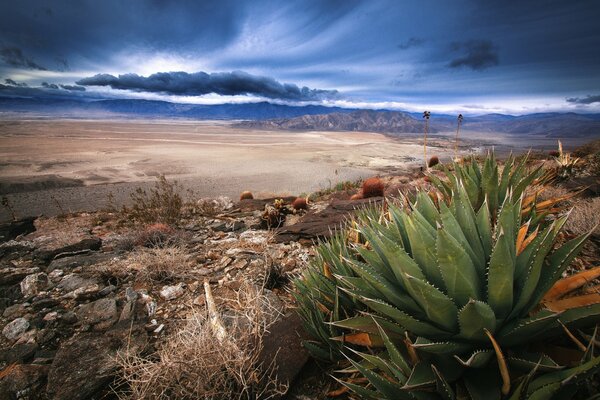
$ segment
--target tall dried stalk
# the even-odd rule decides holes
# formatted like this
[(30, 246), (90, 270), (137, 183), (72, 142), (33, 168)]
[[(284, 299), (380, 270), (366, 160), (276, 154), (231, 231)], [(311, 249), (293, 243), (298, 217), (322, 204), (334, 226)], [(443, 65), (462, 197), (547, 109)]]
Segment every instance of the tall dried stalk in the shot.
[(429, 120), (430, 116), (430, 112), (426, 110), (423, 114), (423, 118), (425, 119), (424, 142), (424, 156), (425, 170), (429, 169), (428, 165), (427, 152), (427, 139)]
[(459, 132), (462, 124), (463, 118), (462, 114), (459, 114), (457, 118), (457, 129), (456, 131), (455, 142), (454, 157), (455, 161), (458, 160), (458, 150), (459, 136)]

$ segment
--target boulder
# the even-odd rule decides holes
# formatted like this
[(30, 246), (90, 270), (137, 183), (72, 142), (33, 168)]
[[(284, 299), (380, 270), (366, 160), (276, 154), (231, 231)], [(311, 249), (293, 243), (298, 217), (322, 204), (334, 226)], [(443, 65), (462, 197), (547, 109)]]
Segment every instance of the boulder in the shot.
[(54, 259), (72, 256), (92, 251), (100, 250), (102, 243), (101, 238), (90, 236), (77, 242), (64, 246), (51, 246), (43, 247), (34, 251), (34, 259), (38, 260), (47, 264)]
[(83, 324), (93, 325), (95, 330), (100, 330), (108, 328), (116, 322), (119, 316), (117, 312), (117, 306), (115, 298), (103, 298), (93, 302), (81, 305), (79, 307), (77, 311), (78, 320)]
[(83, 254), (60, 258), (54, 260), (47, 266), (47, 272), (59, 269), (67, 271), (77, 267), (84, 267), (93, 265), (108, 261), (117, 256), (116, 253), (108, 252), (95, 252), (91, 253)]
[(5, 337), (10, 340), (13, 341), (17, 339), (24, 333), (29, 329), (30, 325), (29, 321), (26, 319), (21, 317), (17, 318), (9, 323), (3, 328), (2, 332)]
[(45, 273), (41, 272), (29, 275), (28, 275), (21, 281), (20, 286), (21, 291), (24, 297), (31, 297), (37, 295), (41, 291), (45, 289), (48, 285), (48, 277)]
[(283, 227), (276, 230), (275, 241), (282, 243), (286, 243), (294, 241), (306, 241), (313, 242), (319, 239), (330, 237), (332, 233), (339, 229), (352, 213), (362, 208), (372, 205), (379, 205), (384, 201), (384, 197), (375, 197), (371, 198), (358, 200), (333, 200), (326, 209), (319, 212), (310, 211), (297, 223), (293, 225)]
[(31, 400), (44, 398), (43, 393), (45, 387), (49, 366), (30, 364), (25, 365), (19, 364), (12, 364), (3, 370), (0, 376), (0, 400), (7, 400), (20, 399), (24, 400), (31, 399)]
[(0, 224), (0, 242), (6, 242), (14, 239), (18, 237), (19, 235), (28, 234), (36, 230), (34, 223), (36, 217), (28, 217), (22, 219)]
[(160, 292), (160, 296), (166, 300), (172, 300), (177, 298), (184, 294), (185, 292), (184, 287), (186, 286), (182, 283), (177, 284), (179, 285), (171, 286), (163, 286), (163, 287)]

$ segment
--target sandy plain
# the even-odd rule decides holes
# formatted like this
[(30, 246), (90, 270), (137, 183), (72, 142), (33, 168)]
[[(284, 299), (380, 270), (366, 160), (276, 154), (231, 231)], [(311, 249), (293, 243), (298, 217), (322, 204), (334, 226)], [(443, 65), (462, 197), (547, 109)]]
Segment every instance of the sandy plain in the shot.
[[(411, 135), (395, 138), (369, 132), (300, 132), (248, 130), (235, 128), (229, 122), (177, 120), (86, 120), (17, 118), (0, 120), (0, 194), (7, 197), (19, 215), (51, 215), (66, 211), (93, 210), (106, 205), (109, 192), (113, 194), (117, 205), (127, 202), (133, 188), (151, 186), (159, 174), (178, 181), (187, 189), (192, 189), (198, 197), (230, 196), (236, 198), (242, 190), (250, 190), (260, 197), (277, 194), (296, 195), (330, 187), (339, 182), (358, 179), (415, 166), (423, 160), (422, 138)], [(430, 137), (428, 155), (436, 154), (445, 160), (453, 156), (452, 134)], [(467, 134), (460, 151), (473, 152), (495, 145), (503, 146), (502, 139)], [(0, 220), (6, 220), (10, 214), (4, 208), (0, 210)]]

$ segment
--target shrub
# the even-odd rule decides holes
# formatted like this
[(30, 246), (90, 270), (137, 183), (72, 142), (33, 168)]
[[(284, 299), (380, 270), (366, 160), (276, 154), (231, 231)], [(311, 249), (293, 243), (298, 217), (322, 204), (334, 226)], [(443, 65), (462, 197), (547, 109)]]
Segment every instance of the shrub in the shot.
[(240, 200), (254, 199), (252, 198), (254, 198), (252, 193), (249, 191), (243, 191), (240, 196)]
[(428, 162), (428, 167), (431, 168), (439, 164), (440, 162), (439, 157), (434, 155), (434, 156), (431, 157)]
[(191, 276), (192, 257), (184, 248), (177, 246), (168, 247), (142, 248), (132, 253), (127, 262), (127, 267), (135, 272), (136, 281), (152, 281), (161, 282), (172, 281), (186, 278)]
[(129, 388), (127, 393), (120, 393), (121, 399), (147, 399), (151, 400), (174, 399), (268, 399), (284, 393), (287, 389), (286, 384), (278, 381), (274, 364), (260, 364), (260, 354), (263, 348), (263, 337), (268, 328), (277, 319), (277, 313), (261, 289), (247, 282), (243, 282), (227, 312), (229, 324), (226, 329), (228, 334), (225, 338), (218, 335), (210, 317), (196, 309), (184, 324), (159, 344), (157, 352), (149, 357), (143, 357), (136, 353), (120, 353), (118, 360), (122, 369), (122, 378)]
[(149, 193), (142, 188), (138, 188), (131, 194), (131, 198), (133, 205), (129, 208), (124, 206), (122, 212), (127, 217), (134, 222), (175, 224), (181, 219), (183, 202), (182, 198), (178, 192), (182, 189), (177, 182), (168, 182), (164, 175), (161, 175)]
[(147, 247), (163, 247), (171, 245), (176, 241), (176, 233), (174, 229), (167, 225), (162, 223), (157, 223), (146, 226), (135, 238), (135, 245)]
[(306, 199), (307, 198), (297, 197), (292, 203), (292, 208), (295, 210), (306, 210), (308, 207), (308, 203)]
[[(594, 353), (595, 333), (588, 336), (588, 348), (571, 334), (573, 328), (592, 328), (600, 319), (600, 294), (572, 297), (566, 302), (545, 303), (544, 298), (582, 248), (590, 233), (556, 246), (567, 217), (562, 217), (543, 228), (523, 219), (521, 190), (508, 191), (495, 214), (491, 213), (486, 199), (475, 208), (465, 185), (457, 183), (448, 202), (435, 203), (427, 193), (419, 192), (409, 204), (365, 211), (359, 215), (350, 230), (319, 246), (315, 260), (296, 283), (299, 312), (312, 339), (304, 344), (315, 357), (333, 360), (346, 356), (352, 365), (347, 371), (358, 372), (362, 377), (341, 382), (360, 397), (389, 399), (420, 398), (433, 391), (444, 398), (456, 398), (461, 392), (475, 399), (500, 398), (511, 394), (517, 398), (548, 398), (557, 392), (574, 394), (579, 388), (575, 384), (599, 371), (600, 359)], [(581, 352), (566, 362), (550, 343), (564, 344), (572, 341)]]
[(373, 177), (366, 179), (363, 183), (362, 188), (362, 192), (363, 198), (367, 198), (384, 196), (384, 185), (381, 179), (377, 177)]

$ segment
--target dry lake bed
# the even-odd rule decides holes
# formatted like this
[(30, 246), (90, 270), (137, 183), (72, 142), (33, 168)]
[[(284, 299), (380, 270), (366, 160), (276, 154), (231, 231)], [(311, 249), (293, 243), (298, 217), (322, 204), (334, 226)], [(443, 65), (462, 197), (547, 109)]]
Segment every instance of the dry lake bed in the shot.
[[(423, 160), (422, 138), (413, 135), (397, 138), (366, 132), (313, 132), (263, 131), (234, 128), (229, 122), (176, 120), (91, 120), (31, 119), (0, 119), (0, 194), (7, 197), (20, 215), (56, 214), (62, 211), (94, 210), (105, 205), (110, 192), (118, 203), (126, 202), (134, 187), (151, 185), (160, 174), (179, 182), (187, 189), (192, 189), (198, 197), (228, 196), (236, 198), (242, 190), (250, 190), (260, 197), (277, 194), (296, 195), (330, 187), (338, 182), (363, 178), (416, 165)], [(470, 152), (493, 146), (510, 147), (511, 139), (483, 134), (466, 133), (461, 151)], [(453, 154), (453, 137), (449, 134), (431, 137), (428, 153), (448, 160)], [(0, 212), (0, 220), (8, 219), (10, 213), (3, 208)]]

